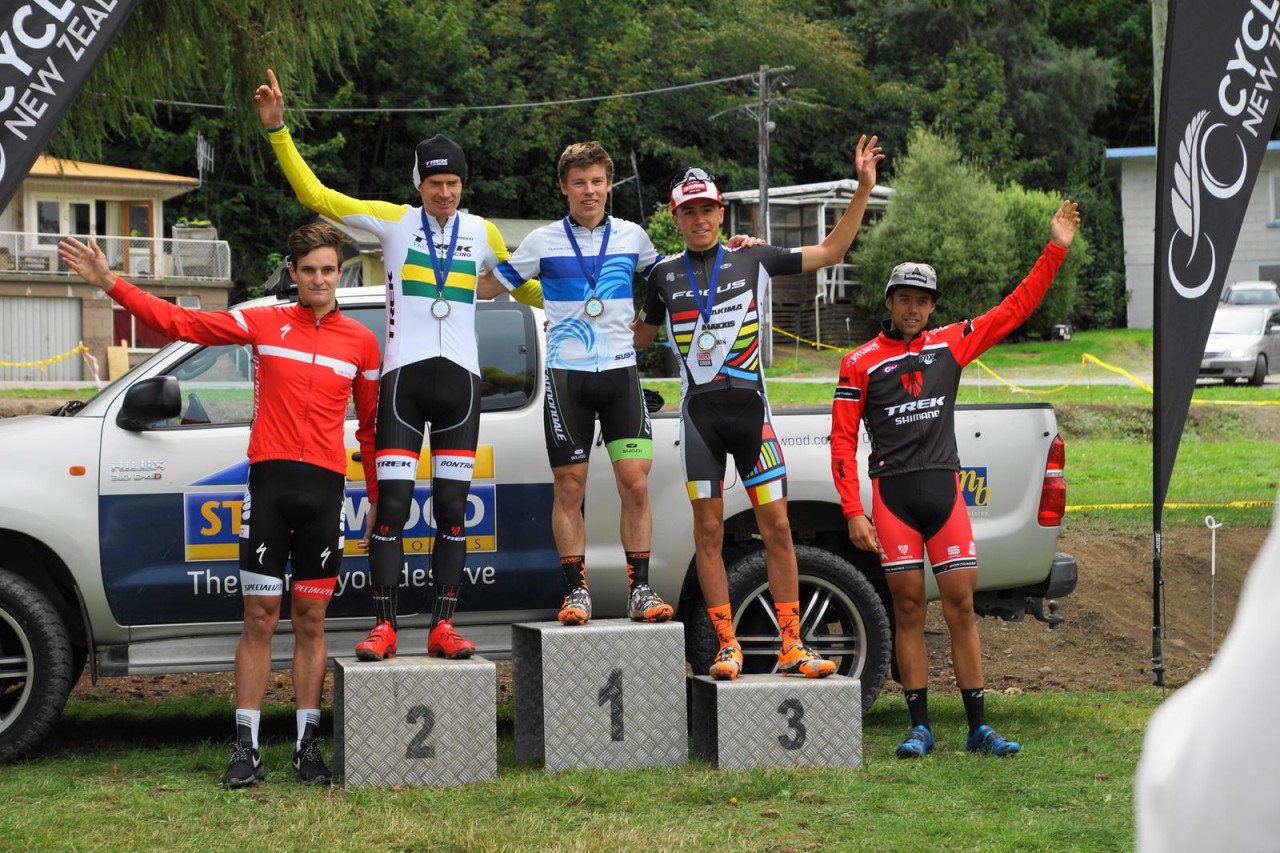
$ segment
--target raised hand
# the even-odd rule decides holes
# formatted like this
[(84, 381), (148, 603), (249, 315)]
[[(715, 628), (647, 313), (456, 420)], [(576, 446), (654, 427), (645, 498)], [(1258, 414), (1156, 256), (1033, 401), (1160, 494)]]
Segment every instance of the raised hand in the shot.
[(284, 124), (284, 98), (276, 77), (272, 69), (266, 69), (268, 83), (258, 87), (254, 95), (254, 99), (257, 104), (261, 121), (264, 128), (276, 128)]
[(855, 151), (855, 168), (859, 189), (865, 188), (869, 190), (875, 186), (877, 181), (877, 165), (885, 156), (881, 148), (877, 146), (878, 137), (874, 135), (869, 140), (864, 133), (860, 138)]
[(59, 242), (57, 252), (62, 262), (87, 282), (108, 291), (114, 283), (116, 276), (112, 273), (102, 250), (93, 242), (84, 244), (71, 236)]
[(1073, 240), (1079, 225), (1081, 217), (1076, 203), (1065, 199), (1052, 218), (1050, 224), (1050, 239), (1052, 243), (1064, 249), (1069, 247)]

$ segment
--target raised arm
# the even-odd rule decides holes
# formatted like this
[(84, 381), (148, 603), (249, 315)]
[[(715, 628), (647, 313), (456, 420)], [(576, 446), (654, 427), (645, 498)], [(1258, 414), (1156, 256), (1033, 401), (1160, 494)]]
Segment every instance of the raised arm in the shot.
[(116, 275), (111, 270), (103, 252), (93, 241), (85, 245), (71, 236), (59, 243), (57, 251), (62, 262), (87, 282), (109, 292), (116, 281)]
[(284, 96), (272, 69), (268, 68), (266, 72), (268, 80), (267, 84), (259, 86), (255, 92), (254, 99), (258, 107), (260, 119), (263, 127), (269, 131), (275, 130), (284, 125)]
[(855, 171), (859, 183), (849, 205), (835, 227), (819, 245), (802, 247), (802, 271), (807, 272), (839, 263), (847, 253), (859, 229), (872, 191), (877, 181), (877, 166), (884, 156), (875, 136), (868, 139), (865, 134), (860, 137), (855, 149)]

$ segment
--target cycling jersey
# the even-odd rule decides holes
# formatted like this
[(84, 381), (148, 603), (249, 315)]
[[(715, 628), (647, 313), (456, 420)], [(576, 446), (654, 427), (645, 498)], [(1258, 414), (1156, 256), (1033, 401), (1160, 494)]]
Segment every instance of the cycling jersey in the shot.
[[(434, 217), (425, 216), (429, 235), (424, 232), (423, 208), (386, 202), (358, 200), (325, 187), (301, 158), (286, 127), (270, 134), (271, 143), (283, 170), (299, 201), (309, 208), (351, 226), (371, 232), (381, 241), (387, 289), (387, 336), (383, 367), (384, 373), (423, 359), (442, 356), (479, 376), (479, 368), (474, 316), (477, 277), (509, 256), (498, 229), (483, 218), (458, 211), (442, 225)], [(539, 306), (535, 283), (515, 294), (522, 301)], [(432, 312), (438, 300), (444, 300), (449, 313), (441, 319)], [(443, 288), (437, 287), (436, 263), (444, 274)], [(506, 285), (515, 292), (526, 282), (521, 279)], [(427, 240), (431, 239), (436, 250), (434, 263)], [(452, 248), (452, 263), (447, 259)]]
[[(732, 387), (765, 388), (759, 360), (760, 306), (769, 276), (801, 273), (803, 258), (801, 250), (764, 245), (729, 251), (718, 245), (715, 249), (702, 252), (686, 250), (683, 254), (664, 259), (649, 276), (649, 289), (644, 308), (644, 322), (655, 326), (667, 322), (668, 336), (680, 357), (683, 396)], [(714, 295), (708, 292), (713, 278), (716, 284)], [(695, 280), (688, 279), (691, 267)]]
[[(632, 279), (636, 273), (647, 277), (659, 257), (644, 229), (634, 223), (609, 216), (595, 229), (587, 229), (567, 217), (530, 232), (512, 256), (500, 263), (495, 273), (508, 289), (533, 276), (540, 278), (547, 322), (547, 367), (556, 369), (602, 371), (636, 364), (631, 323), (634, 318)], [(602, 303), (602, 312), (593, 317), (587, 303), (594, 297)], [(566, 224), (574, 238), (570, 241)]]
[(865, 514), (859, 492), (857, 449), (859, 420), (865, 422), (871, 445), (869, 476), (873, 478), (921, 470), (960, 470), (954, 430), (954, 405), (962, 368), (1025, 322), (1043, 298), (1067, 252), (1050, 242), (1026, 278), (1001, 303), (983, 315), (918, 334), (908, 343), (887, 321), (879, 336), (843, 358), (832, 410), (831, 454), (833, 475), (846, 519)]
[(354, 396), (359, 425), (357, 432), (370, 502), (377, 502), (377, 487), (374, 460), (374, 419), (377, 402), (379, 352), (376, 338), (366, 327), (335, 309), (317, 321), (313, 310), (299, 303), (234, 309), (227, 311), (203, 311), (181, 308), (143, 291), (119, 277), (107, 293), (141, 321), (170, 338), (208, 345), (252, 344), (254, 364), (254, 412), (247, 453), (251, 464), (267, 460), (303, 461), (345, 475), (348, 467), (344, 430), (348, 398)]

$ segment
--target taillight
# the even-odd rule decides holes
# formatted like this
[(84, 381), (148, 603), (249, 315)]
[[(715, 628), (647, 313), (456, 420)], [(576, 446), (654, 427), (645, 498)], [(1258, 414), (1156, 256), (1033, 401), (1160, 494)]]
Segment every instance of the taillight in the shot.
[(1065, 454), (1065, 445), (1060, 435), (1056, 435), (1051, 444), (1047, 457), (1038, 515), (1038, 521), (1041, 526), (1060, 526), (1065, 513), (1066, 501), (1066, 486), (1064, 474)]

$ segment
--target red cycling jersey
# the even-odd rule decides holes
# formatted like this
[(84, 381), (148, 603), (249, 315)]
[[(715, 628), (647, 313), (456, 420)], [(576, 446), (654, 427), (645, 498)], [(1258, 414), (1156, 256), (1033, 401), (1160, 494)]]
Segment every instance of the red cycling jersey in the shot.
[(354, 395), (358, 423), (357, 435), (370, 502), (377, 500), (374, 442), (374, 422), (377, 402), (380, 355), (376, 337), (364, 326), (335, 309), (317, 321), (311, 308), (295, 303), (218, 311), (201, 311), (177, 307), (118, 277), (107, 293), (141, 321), (171, 338), (208, 345), (252, 344), (254, 357), (254, 413), (248, 448), (249, 463), (271, 460), (300, 461), (346, 475), (348, 463), (344, 434), (347, 400)]
[(954, 430), (954, 405), (962, 368), (1025, 322), (1041, 301), (1065, 257), (1067, 250), (1049, 243), (1026, 278), (1001, 303), (983, 315), (917, 334), (908, 344), (899, 332), (887, 326), (876, 338), (846, 356), (842, 362), (832, 410), (831, 456), (833, 477), (846, 519), (864, 514), (857, 469), (858, 422), (864, 419), (871, 444), (868, 475), (873, 478), (924, 470), (960, 470)]

